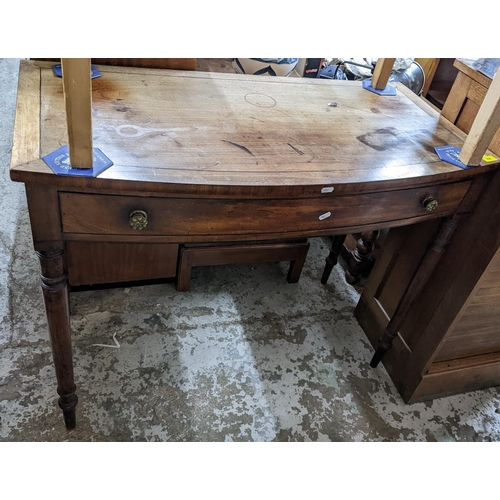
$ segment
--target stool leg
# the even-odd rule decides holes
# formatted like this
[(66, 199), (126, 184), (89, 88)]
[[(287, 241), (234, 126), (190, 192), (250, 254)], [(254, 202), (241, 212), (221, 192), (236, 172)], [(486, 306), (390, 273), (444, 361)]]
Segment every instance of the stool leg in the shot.
[(301, 252), (300, 256), (296, 259), (290, 262), (289, 272), (287, 276), (287, 281), (290, 283), (296, 283), (298, 282), (305, 262), (309, 247), (309, 243), (304, 244), (304, 248)]
[(176, 285), (176, 291), (188, 291), (192, 266), (192, 253), (188, 250), (183, 248), (180, 252), (175, 287)]
[(350, 256), (347, 260), (347, 269), (345, 272), (346, 281), (350, 284), (355, 284), (359, 282), (363, 276), (367, 276), (373, 267), (374, 261), (372, 254), (375, 247), (375, 240), (378, 238), (379, 232), (378, 230), (362, 232), (360, 238), (357, 242), (356, 248), (350, 252)]
[(346, 238), (346, 235), (339, 235), (334, 237), (330, 252), (326, 259), (326, 263), (321, 280), (321, 284), (326, 284), (329, 277), (334, 266), (337, 264), (339, 256)]

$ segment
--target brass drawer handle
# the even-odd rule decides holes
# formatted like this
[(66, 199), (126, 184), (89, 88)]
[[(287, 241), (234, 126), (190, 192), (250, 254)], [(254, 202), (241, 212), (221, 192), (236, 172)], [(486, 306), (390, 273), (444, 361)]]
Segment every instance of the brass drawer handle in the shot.
[(423, 200), (422, 205), (427, 211), (431, 212), (438, 208), (438, 201), (431, 197), (428, 197)]
[(147, 226), (148, 222), (147, 213), (141, 210), (134, 210), (134, 211), (130, 213), (129, 220), (130, 225), (133, 229), (140, 230), (144, 229)]

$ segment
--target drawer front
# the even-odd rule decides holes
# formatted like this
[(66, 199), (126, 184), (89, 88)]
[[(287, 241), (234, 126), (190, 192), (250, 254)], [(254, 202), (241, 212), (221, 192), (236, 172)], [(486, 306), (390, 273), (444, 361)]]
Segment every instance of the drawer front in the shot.
[(90, 285), (105, 283), (115, 283), (170, 278), (176, 275), (178, 248), (178, 244), (153, 244), (93, 242), (66, 242), (66, 248), (67, 268), (69, 284), (73, 286)]
[[(159, 235), (190, 236), (235, 235), (317, 231), (374, 224), (420, 217), (444, 215), (454, 211), (466, 193), (470, 182), (464, 182), (421, 188), (378, 193), (293, 199), (244, 199), (240, 200), (179, 198), (160, 198), (64, 193), (60, 193), (63, 232), (67, 233), (131, 235)], [(130, 223), (130, 214), (135, 211), (141, 211), (147, 218), (147, 225), (141, 229), (134, 229)], [(436, 199), (440, 205), (431, 213), (422, 206), (423, 200), (429, 197)]]

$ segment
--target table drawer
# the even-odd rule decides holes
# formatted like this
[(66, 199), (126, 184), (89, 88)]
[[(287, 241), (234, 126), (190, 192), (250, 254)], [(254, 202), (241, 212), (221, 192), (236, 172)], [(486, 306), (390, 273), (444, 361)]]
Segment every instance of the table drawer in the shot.
[(92, 285), (106, 283), (113, 283), (154, 280), (174, 277), (176, 273), (178, 253), (178, 244), (153, 244), (129, 243), (68, 241), (66, 245), (66, 263), (69, 283), (73, 286)]
[[(67, 233), (133, 235), (187, 235), (191, 236), (232, 235), (318, 231), (328, 229), (359, 226), (376, 223), (382, 225), (386, 222), (444, 214), (454, 211), (466, 193), (471, 182), (464, 182), (421, 188), (386, 192), (336, 196), (331, 194), (316, 198), (278, 199), (242, 199), (238, 200), (222, 199), (172, 198), (141, 197), (64, 193), (60, 193), (63, 232)], [(131, 228), (130, 215), (139, 210), (142, 218), (147, 218), (147, 225), (141, 229)], [(430, 196), (440, 203), (432, 213), (422, 206), (422, 202)]]

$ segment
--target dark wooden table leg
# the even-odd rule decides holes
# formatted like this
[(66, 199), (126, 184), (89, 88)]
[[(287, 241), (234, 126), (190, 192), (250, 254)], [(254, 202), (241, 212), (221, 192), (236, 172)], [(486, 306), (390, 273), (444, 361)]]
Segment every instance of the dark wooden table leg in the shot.
[(411, 306), (426, 284), (435, 268), (442, 256), (446, 247), (449, 243), (453, 234), (459, 223), (459, 219), (457, 215), (456, 217), (445, 218), (433, 242), (427, 249), (423, 256), (390, 321), (380, 340), (374, 355), (370, 363), (370, 367), (376, 367), (384, 355), (391, 347), (392, 343), (404, 321), (407, 313)]
[(359, 282), (363, 276), (367, 276), (373, 267), (374, 261), (372, 253), (375, 247), (375, 242), (379, 234), (378, 230), (362, 232), (357, 242), (356, 248), (350, 252), (347, 262), (347, 268), (345, 272), (346, 281), (350, 284), (355, 284)]
[(176, 279), (175, 286), (177, 291), (189, 291), (189, 286), (192, 267), (192, 260), (193, 254), (187, 249), (181, 246), (179, 253)]
[(334, 266), (337, 264), (339, 256), (346, 238), (346, 235), (339, 235), (334, 237), (330, 252), (326, 259), (326, 263), (321, 280), (321, 284), (326, 284), (329, 277)]
[(63, 250), (53, 249), (36, 252), (40, 260), (41, 272), (41, 283), (48, 323), (48, 328), (52, 346), (53, 357), (58, 387), (57, 391), (59, 395), (59, 405), (63, 412), (66, 429), (73, 429), (76, 425), (76, 407), (78, 400), (75, 390), (71, 338), (67, 279), (63, 266)]

